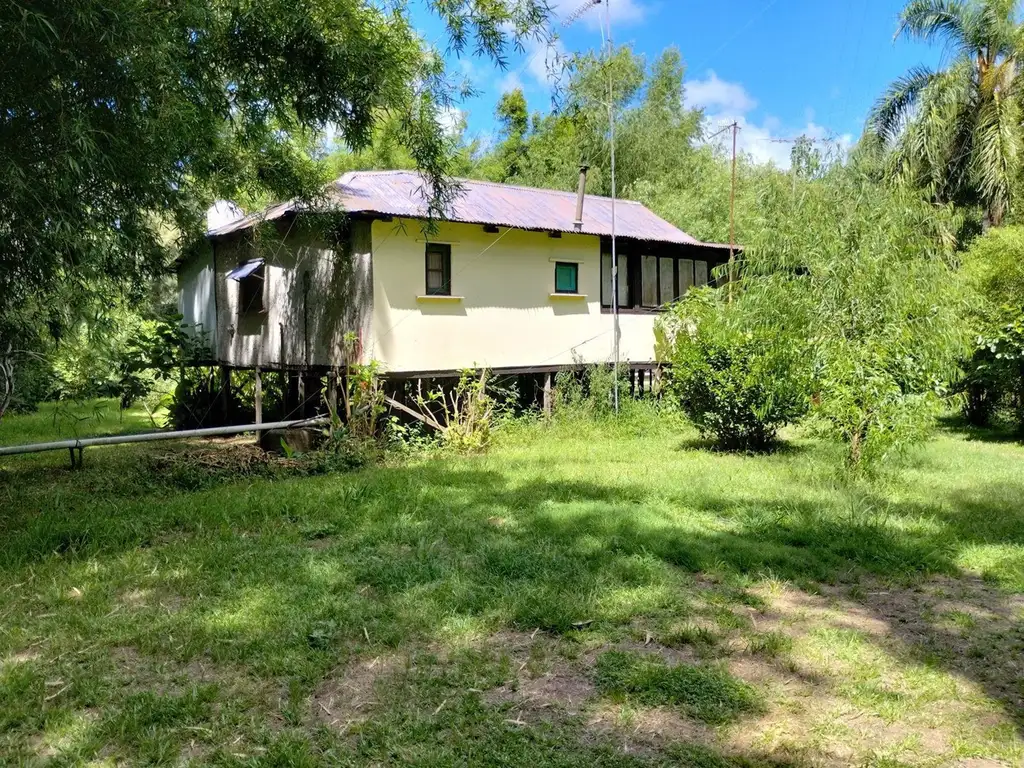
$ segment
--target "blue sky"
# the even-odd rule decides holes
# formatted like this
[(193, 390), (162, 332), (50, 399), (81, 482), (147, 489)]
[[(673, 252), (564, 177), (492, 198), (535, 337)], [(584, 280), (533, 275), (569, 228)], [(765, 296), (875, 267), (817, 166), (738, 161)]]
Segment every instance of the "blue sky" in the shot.
[[(938, 65), (941, 50), (901, 39), (893, 43), (897, 15), (906, 0), (611, 0), (613, 36), (617, 43), (628, 43), (651, 60), (669, 45), (679, 47), (687, 67), (687, 100), (704, 108), (711, 125), (739, 121), (741, 147), (759, 160), (788, 164), (789, 145), (773, 141), (805, 133), (815, 137), (833, 136), (846, 143), (860, 135), (869, 108), (887, 84), (914, 64)], [(481, 94), (461, 105), (467, 121), (469, 137), (488, 139), (494, 132), (493, 107), (505, 88), (523, 86), (532, 112), (550, 107), (550, 87), (546, 79), (547, 51), (535, 44), (523, 55), (513, 55), (506, 73), (474, 57), (450, 60), (452, 68), (466, 73)], [(604, 7), (596, 6), (567, 29), (559, 24), (560, 48), (568, 53), (600, 46)], [(412, 19), (428, 38), (444, 48), (443, 28), (423, 9), (416, 10)], [(562, 20), (582, 4), (584, 0), (549, 0)]]

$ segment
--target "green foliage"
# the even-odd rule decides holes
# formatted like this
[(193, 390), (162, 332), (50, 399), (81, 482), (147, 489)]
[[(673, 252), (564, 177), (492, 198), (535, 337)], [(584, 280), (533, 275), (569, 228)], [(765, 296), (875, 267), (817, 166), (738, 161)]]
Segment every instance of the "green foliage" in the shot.
[[(376, 360), (366, 364), (351, 361), (358, 360), (357, 350), (358, 340), (356, 334), (349, 332), (344, 339), (344, 355), (347, 362), (341, 388), (344, 423), (338, 413), (330, 413), (332, 432), (340, 429), (343, 422), (345, 434), (357, 440), (364, 441), (374, 441), (379, 435), (378, 423), (386, 408), (379, 373), (379, 364)], [(326, 397), (328, 407), (334, 407), (330, 397)]]
[(846, 443), (850, 465), (877, 463), (924, 438), (945, 393), (945, 384), (957, 377), (957, 361), (965, 348), (964, 301), (952, 265), (949, 243), (955, 223), (951, 211), (921, 203), (912, 192), (886, 190), (861, 177), (854, 169), (835, 169), (820, 181), (801, 183), (794, 193), (779, 187), (770, 188), (761, 198), (761, 213), (766, 223), (745, 254), (738, 289), (744, 314), (766, 328), (783, 327), (803, 337), (815, 377), (814, 413), (819, 430)]
[(708, 289), (701, 291), (692, 291), (657, 321), (658, 352), (660, 358), (670, 362), (668, 391), (704, 437), (712, 438), (718, 447), (728, 450), (765, 450), (774, 446), (779, 428), (800, 419), (808, 410), (811, 376), (805, 340), (779, 326), (762, 325), (743, 317), (742, 308), (726, 305), (722, 290)]
[[(584, 416), (594, 418), (604, 418), (614, 414), (616, 374), (613, 366), (609, 364), (584, 365), (578, 363), (572, 367), (561, 370), (556, 374), (554, 382), (554, 409), (557, 416), (566, 417)], [(621, 407), (629, 397), (629, 386), (626, 376), (627, 370), (624, 365), (619, 372), (618, 387)]]
[(927, 42), (941, 42), (946, 49), (945, 68), (937, 71), (917, 66), (892, 84), (877, 102), (869, 120), (870, 137), (887, 152), (886, 176), (925, 191), (933, 201), (981, 205), (990, 224), (999, 224), (1010, 210), (1012, 190), (1020, 173), (1021, 135), (1020, 85), (1017, 81), (1020, 47), (1019, 12), (1017, 0), (968, 0), (962, 3), (945, 0), (909, 0), (900, 16), (899, 34)]
[(440, 386), (417, 398), (417, 405), (423, 415), (439, 433), (443, 445), (461, 453), (471, 453), (486, 450), (491, 441), (494, 422), (499, 406), (489, 389), (490, 372), (484, 369), (479, 372), (465, 369), (452, 387)]
[(970, 316), (975, 345), (974, 351), (966, 366), (967, 374), (961, 389), (966, 393), (965, 414), (975, 425), (986, 425), (1003, 406), (1013, 403), (1015, 407), (1014, 419), (1020, 429), (1024, 429), (1024, 227), (1014, 226), (993, 229), (973, 242), (963, 260), (963, 271), (972, 293)]
[[(443, 57), (425, 46), (401, 2), (387, 6), (365, 0), (183, 0), (169, 4), (133, 0), (16, 0), (0, 5), (0, 49), (5, 68), (0, 95), (4, 110), (0, 155), (0, 349), (33, 350), (14, 334), (60, 321), (63, 298), (92, 294), (107, 279), (129, 288), (168, 267), (178, 246), (203, 233), (205, 207), (218, 196), (244, 201), (300, 196), (316, 202), (325, 177), (315, 147), (325, 128), (332, 125), (355, 151), (369, 147), (376, 125), (388, 118), (413, 163), (424, 171), (435, 212), (453, 195), (451, 144), (440, 119), (460, 90), (444, 72)], [(547, 6), (534, 0), (498, 0), (481, 4), (430, 2), (429, 7), (441, 18), (451, 49), (462, 52), (469, 43), (481, 56), (503, 64), (508, 48), (543, 30)]]
[(600, 691), (648, 706), (670, 705), (678, 707), (688, 716), (715, 725), (734, 721), (744, 714), (758, 711), (761, 707), (753, 688), (734, 677), (724, 669), (713, 666), (699, 666), (682, 663), (670, 667), (660, 656), (619, 651), (607, 651), (597, 658), (596, 682)]
[(491, 180), (540, 187), (575, 190), (580, 163), (589, 165), (588, 192), (595, 194), (610, 193), (609, 78), (613, 84), (613, 97), (617, 112), (616, 172), (620, 191), (643, 179), (668, 173), (692, 153), (691, 143), (700, 133), (700, 112), (683, 108), (683, 68), (679, 51), (669, 48), (650, 65), (627, 47), (620, 47), (611, 59), (591, 52), (574, 57), (567, 65), (568, 81), (562, 90), (562, 102), (557, 111), (545, 115), (535, 114), (527, 127), (527, 105), (520, 91), (505, 94), (498, 106), (497, 117), (502, 127), (501, 140), (488, 155), (480, 159), (475, 173)]

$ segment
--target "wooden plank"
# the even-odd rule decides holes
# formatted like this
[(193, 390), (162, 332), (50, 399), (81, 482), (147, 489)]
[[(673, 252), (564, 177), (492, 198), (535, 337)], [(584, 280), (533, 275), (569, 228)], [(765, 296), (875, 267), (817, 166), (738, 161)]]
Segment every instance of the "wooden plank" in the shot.
[(384, 395), (383, 400), (392, 407), (397, 409), (439, 431), (444, 431), (444, 428), (437, 422), (424, 414), (416, 411), (401, 403), (390, 396)]
[(255, 423), (258, 424), (262, 423), (262, 397), (263, 395), (261, 370), (258, 366), (254, 371), (254, 395), (255, 417)]

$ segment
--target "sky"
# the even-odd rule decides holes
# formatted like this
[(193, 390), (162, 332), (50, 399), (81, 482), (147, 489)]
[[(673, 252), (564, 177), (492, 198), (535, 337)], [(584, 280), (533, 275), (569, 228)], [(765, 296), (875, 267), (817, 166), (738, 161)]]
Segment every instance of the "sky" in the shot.
[[(894, 42), (898, 14), (906, 0), (610, 0), (613, 41), (628, 45), (651, 61), (668, 46), (678, 47), (686, 65), (686, 104), (703, 107), (712, 131), (735, 120), (740, 126), (738, 144), (756, 160), (788, 167), (791, 144), (783, 141), (804, 134), (817, 139), (829, 138), (847, 146), (859, 137), (873, 102), (891, 81), (916, 64), (939, 65), (942, 50), (902, 38)], [(451, 69), (468, 77), (480, 94), (460, 104), (467, 123), (467, 138), (489, 143), (495, 136), (494, 107), (504, 90), (522, 86), (531, 111), (547, 111), (552, 103), (547, 63), (551, 55), (544, 45), (530, 44), (524, 54), (512, 54), (506, 72), (479, 58), (448, 56)], [(569, 26), (562, 24), (585, 0), (548, 0), (555, 11), (559, 52), (572, 53), (600, 47), (605, 10), (602, 4), (590, 9)], [(413, 21), (426, 37), (444, 51), (446, 44), (443, 27), (424, 6), (414, 9)]]

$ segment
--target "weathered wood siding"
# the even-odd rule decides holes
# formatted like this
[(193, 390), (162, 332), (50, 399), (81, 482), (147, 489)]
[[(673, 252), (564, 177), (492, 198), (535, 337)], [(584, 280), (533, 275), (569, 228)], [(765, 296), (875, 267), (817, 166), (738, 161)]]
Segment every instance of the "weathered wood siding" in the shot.
[(213, 249), (209, 243), (203, 243), (180, 265), (178, 271), (179, 311), (183, 318), (182, 322), (197, 333), (204, 335), (212, 351), (216, 341), (215, 336), (217, 327), (214, 287)]
[[(344, 361), (344, 337), (349, 331), (357, 335), (364, 349), (368, 335), (372, 296), (372, 269), (370, 259), (370, 235), (368, 222), (353, 221), (350, 238), (344, 246), (328, 246), (315, 230), (285, 223), (280, 226), (280, 239), (265, 238), (257, 247), (248, 233), (213, 242), (216, 269), (214, 278), (217, 312), (215, 355), (217, 362), (236, 367), (288, 367), (341, 365)], [(239, 313), (239, 283), (226, 276), (233, 268), (251, 258), (263, 258), (265, 262), (264, 313)]]

